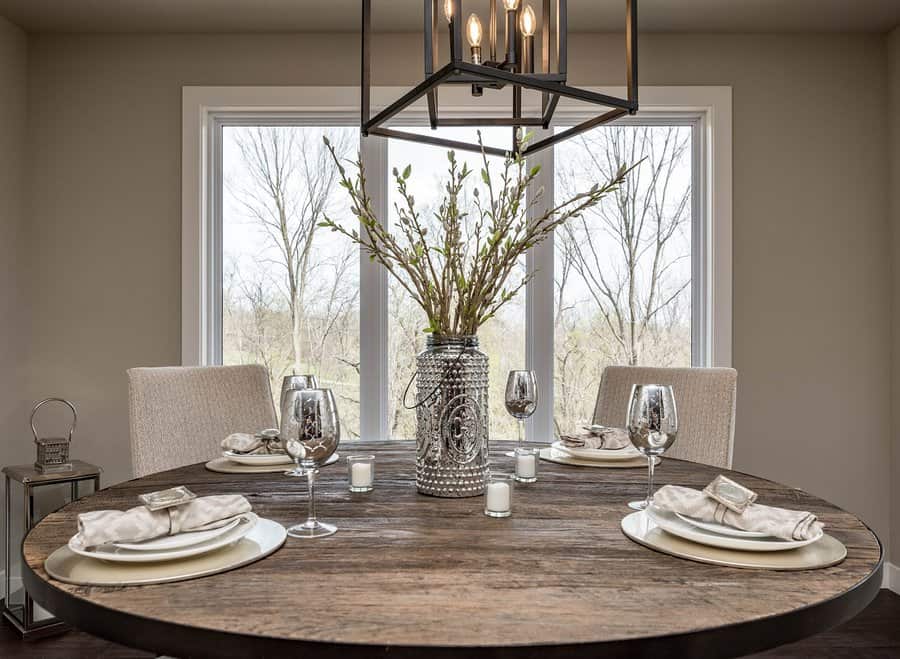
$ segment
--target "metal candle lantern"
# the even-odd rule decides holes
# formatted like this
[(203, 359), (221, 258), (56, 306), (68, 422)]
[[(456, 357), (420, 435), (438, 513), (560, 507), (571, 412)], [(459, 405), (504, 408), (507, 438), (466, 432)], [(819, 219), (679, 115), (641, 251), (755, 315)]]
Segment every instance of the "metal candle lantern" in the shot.
[[(21, 547), (25, 536), (35, 524), (45, 516), (67, 504), (99, 489), (101, 468), (75, 459), (69, 471), (58, 473), (42, 473), (31, 465), (8, 466), (2, 469), (5, 479), (5, 598), (2, 602), (2, 614), (26, 638), (40, 637), (68, 629), (65, 624), (35, 603), (24, 589), (22, 582), (23, 559), (21, 553)], [(93, 484), (91, 488), (81, 487), (89, 481)], [(14, 500), (19, 501), (14, 508)]]
[[(5, 514), (4, 518), (5, 556), (4, 598), (0, 604), (3, 615), (25, 638), (44, 636), (68, 629), (67, 625), (36, 604), (24, 589), (22, 582), (23, 559), (21, 553), (21, 546), (25, 536), (38, 521), (48, 514), (73, 501), (99, 489), (101, 469), (97, 466), (69, 458), (69, 446), (76, 423), (76, 411), (72, 404), (62, 399), (48, 398), (38, 403), (32, 410), (31, 425), (37, 447), (37, 457), (34, 465), (7, 466), (2, 469), (5, 479)], [(67, 438), (39, 438), (34, 423), (34, 415), (40, 407), (52, 401), (63, 403), (72, 411), (73, 421)], [(88, 481), (93, 485), (87, 489)]]

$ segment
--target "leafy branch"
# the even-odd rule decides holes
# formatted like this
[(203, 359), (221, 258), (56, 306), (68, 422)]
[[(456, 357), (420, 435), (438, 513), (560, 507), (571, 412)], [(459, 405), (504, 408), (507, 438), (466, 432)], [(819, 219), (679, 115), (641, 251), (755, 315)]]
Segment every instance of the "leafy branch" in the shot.
[[(437, 235), (430, 234), (407, 184), (412, 172), (410, 165), (401, 171), (395, 168), (392, 174), (402, 201), (395, 204), (398, 232), (394, 235), (377, 216), (366, 188), (365, 172), (360, 158), (351, 163), (355, 172), (351, 177), (332, 144), (324, 137), (325, 144), (338, 168), (340, 183), (350, 197), (352, 214), (359, 219), (360, 229), (347, 229), (328, 216), (318, 225), (348, 237), (367, 251), (370, 259), (382, 264), (424, 311), (430, 325), (424, 331), (447, 336), (473, 335), (528, 283), (529, 275), (507, 285), (520, 257), (551, 235), (556, 228), (595, 206), (607, 195), (617, 190), (634, 167), (621, 167), (607, 183), (596, 185), (549, 209), (539, 210), (544, 192), (542, 188), (529, 198), (527, 192), (541, 170), (538, 166), (528, 169), (524, 155), (506, 157), (498, 183), (493, 178), (479, 132), (479, 143), (482, 147), (481, 189), (474, 187), (471, 208), (463, 208), (461, 198), (467, 179), (473, 174), (466, 163), (459, 165), (454, 151), (448, 151), (448, 175), (441, 202), (435, 212)], [(471, 231), (467, 230), (467, 217), (473, 216)]]

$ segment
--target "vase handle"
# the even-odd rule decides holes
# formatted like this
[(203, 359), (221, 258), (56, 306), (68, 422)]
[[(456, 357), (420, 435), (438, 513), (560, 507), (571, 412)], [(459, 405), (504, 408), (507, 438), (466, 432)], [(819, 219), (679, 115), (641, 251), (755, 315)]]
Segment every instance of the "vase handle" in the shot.
[[(431, 400), (440, 389), (443, 381), (439, 382), (426, 397), (410, 407), (407, 403), (408, 393), (411, 386), (418, 374), (418, 367), (412, 375), (405, 388), (401, 403), (405, 409), (410, 410), (416, 409)], [(450, 369), (457, 367), (462, 357), (467, 351), (469, 347), (462, 347), (464, 348), (460, 351)]]

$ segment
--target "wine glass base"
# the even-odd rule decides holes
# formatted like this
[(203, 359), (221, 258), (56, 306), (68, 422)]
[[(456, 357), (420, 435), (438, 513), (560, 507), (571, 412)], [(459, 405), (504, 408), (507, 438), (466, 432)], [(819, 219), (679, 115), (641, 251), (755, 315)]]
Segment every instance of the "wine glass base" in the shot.
[(640, 511), (648, 509), (648, 503), (645, 499), (640, 501), (634, 501), (627, 503), (628, 507), (634, 510)]
[(336, 533), (338, 529), (335, 525), (319, 522), (317, 521), (313, 523), (306, 522), (292, 526), (287, 529), (287, 534), (292, 537), (299, 538), (314, 538), (325, 537)]
[(516, 457), (516, 455), (514, 451), (508, 451), (503, 454), (504, 455), (507, 457)]

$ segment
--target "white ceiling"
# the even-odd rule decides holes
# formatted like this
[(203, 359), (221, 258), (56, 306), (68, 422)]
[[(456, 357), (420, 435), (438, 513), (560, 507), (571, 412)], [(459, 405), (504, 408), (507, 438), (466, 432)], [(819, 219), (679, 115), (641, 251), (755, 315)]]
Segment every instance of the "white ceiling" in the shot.
[[(272, 32), (357, 31), (359, 27), (360, 0), (0, 0), (0, 14), (32, 32), (82, 32), (103, 33), (126, 32)], [(643, 31), (680, 32), (885, 32), (900, 24), (900, 0), (640, 0), (640, 26)], [(569, 0), (570, 31), (618, 31), (623, 24), (624, 0)], [(372, 0), (375, 8), (374, 28), (383, 31), (413, 31), (422, 28), (422, 0)], [(486, 0), (463, 0), (467, 12), (475, 1), (486, 6)]]

